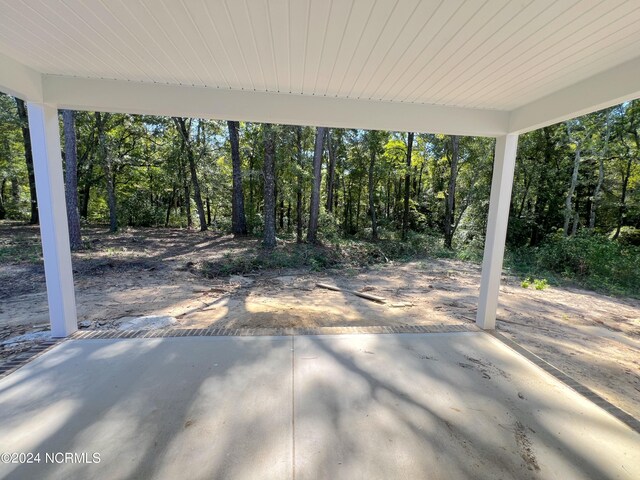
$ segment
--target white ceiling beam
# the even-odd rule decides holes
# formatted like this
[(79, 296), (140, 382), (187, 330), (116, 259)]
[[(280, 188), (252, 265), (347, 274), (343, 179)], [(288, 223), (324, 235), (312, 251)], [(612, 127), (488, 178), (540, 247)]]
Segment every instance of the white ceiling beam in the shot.
[(20, 98), (26, 101), (31, 101), (42, 102), (42, 77), (40, 73), (4, 55), (0, 54), (0, 92), (8, 94)]
[(460, 108), (456, 107), (335, 98), (331, 97), (258, 92), (113, 80), (93, 79), (45, 75), (43, 79), (44, 100), (65, 109), (118, 112), (123, 113), (160, 115), (318, 126), (465, 135), (496, 136), (505, 134), (508, 127), (508, 112), (502, 111)]
[(631, 100), (640, 98), (640, 57), (637, 58), (546, 96), (516, 109), (511, 112), (509, 129), (510, 133), (516, 133), (520, 134), (583, 115)]

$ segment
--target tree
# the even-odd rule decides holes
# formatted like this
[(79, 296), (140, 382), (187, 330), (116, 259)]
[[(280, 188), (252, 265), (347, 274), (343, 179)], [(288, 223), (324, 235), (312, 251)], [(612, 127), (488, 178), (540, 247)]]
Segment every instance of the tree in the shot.
[(63, 110), (62, 113), (65, 145), (64, 149), (65, 153), (65, 195), (69, 232), (70, 246), (72, 250), (78, 250), (82, 248), (82, 243), (80, 227), (80, 220), (78, 206), (77, 165), (77, 148), (76, 133), (75, 112), (71, 110)]
[(107, 195), (107, 200), (109, 211), (109, 228), (110, 232), (116, 232), (118, 229), (118, 223), (116, 205), (115, 178), (115, 173), (113, 167), (113, 160), (110, 154), (107, 142), (106, 123), (110, 117), (109, 113), (96, 112), (95, 115), (98, 138), (98, 154), (100, 162), (104, 170)]
[(238, 132), (239, 126), (239, 122), (235, 121), (228, 121), (229, 140), (231, 148), (232, 168), (233, 172), (232, 181), (232, 233), (236, 236), (244, 236), (248, 233), (244, 207), (244, 199), (243, 195), (241, 163), (239, 144), (239, 137)]
[(589, 211), (589, 229), (592, 230), (595, 228), (596, 218), (596, 211), (602, 200), (601, 195), (605, 174), (604, 163), (609, 151), (609, 143), (612, 129), (611, 126), (612, 120), (615, 110), (613, 107), (606, 110), (605, 117), (605, 124), (604, 126), (605, 132), (603, 144), (600, 154), (598, 157), (598, 178), (593, 193)]
[(328, 130), (326, 135), (327, 139), (327, 145), (329, 160), (327, 175), (326, 200), (326, 208), (327, 212), (333, 212), (334, 208), (335, 177), (336, 175), (336, 157), (335, 146), (332, 137), (332, 131)]
[(39, 222), (36, 187), (31, 144), (27, 110), (23, 100), (16, 98), (16, 104), (21, 126), (24, 144), (24, 152), (28, 174), (31, 208), (30, 219), (29, 224), (38, 224)]
[[(182, 117), (173, 117), (174, 122), (182, 137), (182, 139), (187, 156), (189, 167), (191, 182), (193, 189), (194, 200), (196, 204), (200, 226), (200, 231), (207, 231), (207, 224), (196, 168), (194, 147), (193, 146), (190, 133), (191, 121), (189, 123), (188, 128), (186, 120)], [(188, 198), (184, 200), (188, 201)]]
[(319, 214), (320, 198), (321, 176), (323, 145), (326, 132), (326, 128), (322, 127), (317, 127), (316, 132), (313, 162), (313, 184), (311, 194), (309, 218), (309, 225), (307, 233), (307, 241), (310, 243), (317, 243), (317, 235)]
[(404, 197), (402, 229), (402, 240), (406, 242), (409, 223), (409, 207), (410, 195), (411, 173), (411, 160), (414, 137), (414, 133), (409, 131), (407, 138), (407, 153), (406, 168), (404, 186)]
[(625, 223), (628, 211), (627, 198), (634, 163), (640, 162), (640, 102), (636, 100), (627, 108), (623, 126), (620, 133), (621, 138), (621, 142), (625, 149), (625, 158), (622, 163), (621, 174), (621, 186), (620, 199), (618, 203), (616, 227), (613, 239), (617, 239)]
[(459, 150), (459, 144), (460, 140), (459, 136), (453, 135), (451, 139), (450, 168), (450, 173), (445, 205), (444, 229), (445, 241), (445, 247), (451, 250), (454, 230), (455, 205), (456, 183), (458, 172)]
[(376, 160), (381, 150), (380, 142), (383, 136), (383, 133), (378, 131), (369, 131), (367, 134), (367, 140), (369, 151), (368, 182), (368, 201), (369, 213), (371, 221), (372, 234), (371, 238), (373, 242), (378, 240), (378, 228), (376, 212), (375, 191), (376, 184), (375, 173)]
[(301, 244), (303, 236), (303, 180), (304, 162), (303, 139), (303, 127), (298, 126), (295, 131), (296, 135), (296, 144), (297, 148), (296, 152), (297, 162), (296, 189), (296, 242)]
[(264, 181), (264, 225), (263, 246), (268, 249), (273, 249), (276, 245), (275, 189), (276, 180), (275, 175), (275, 134), (272, 124), (263, 124), (264, 157), (263, 173)]

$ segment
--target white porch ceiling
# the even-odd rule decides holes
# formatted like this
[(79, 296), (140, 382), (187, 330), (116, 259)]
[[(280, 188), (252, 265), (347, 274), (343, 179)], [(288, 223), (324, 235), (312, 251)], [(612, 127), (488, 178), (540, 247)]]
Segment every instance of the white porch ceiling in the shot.
[[(439, 106), (510, 112), (629, 62), (640, 63), (640, 1), (634, 0), (194, 0), (0, 0), (0, 54), (34, 71), (47, 77), (112, 80), (169, 86), (198, 87), (227, 92), (257, 92), (361, 101), (371, 111), (371, 104)], [(612, 98), (627, 98), (630, 92), (612, 92)], [(69, 106), (83, 107), (69, 98)]]

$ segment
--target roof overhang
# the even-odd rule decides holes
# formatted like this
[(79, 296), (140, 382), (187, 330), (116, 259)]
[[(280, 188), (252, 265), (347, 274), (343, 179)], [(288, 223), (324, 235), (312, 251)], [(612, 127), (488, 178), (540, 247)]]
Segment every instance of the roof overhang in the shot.
[(361, 0), (357, 2), (327, 2), (323, 0), (210, 2), (178, 0), (151, 4), (145, 0), (131, 0), (117, 5), (97, 0), (67, 0), (57, 6), (34, 0), (0, 0), (0, 91), (32, 101), (45, 102), (63, 108), (319, 126), (493, 136), (528, 131), (640, 97), (640, 8), (635, 0), (556, 2), (552, 0), (477, 2), (473, 0)]

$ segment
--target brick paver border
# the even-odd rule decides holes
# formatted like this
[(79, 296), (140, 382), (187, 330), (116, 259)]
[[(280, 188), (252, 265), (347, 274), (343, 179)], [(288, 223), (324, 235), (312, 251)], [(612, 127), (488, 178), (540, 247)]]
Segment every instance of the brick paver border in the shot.
[(4, 377), (38, 357), (56, 345), (67, 339), (53, 339), (41, 342), (29, 349), (14, 356), (11, 360), (0, 365), (0, 378)]
[(422, 326), (412, 325), (386, 326), (361, 326), (331, 327), (301, 328), (196, 328), (192, 329), (176, 328), (149, 330), (82, 330), (75, 333), (69, 338), (73, 339), (103, 339), (126, 338), (153, 338), (207, 336), (286, 336), (309, 335), (360, 334), (426, 333), (446, 333), (472, 331), (481, 331), (473, 324), (439, 324)]

